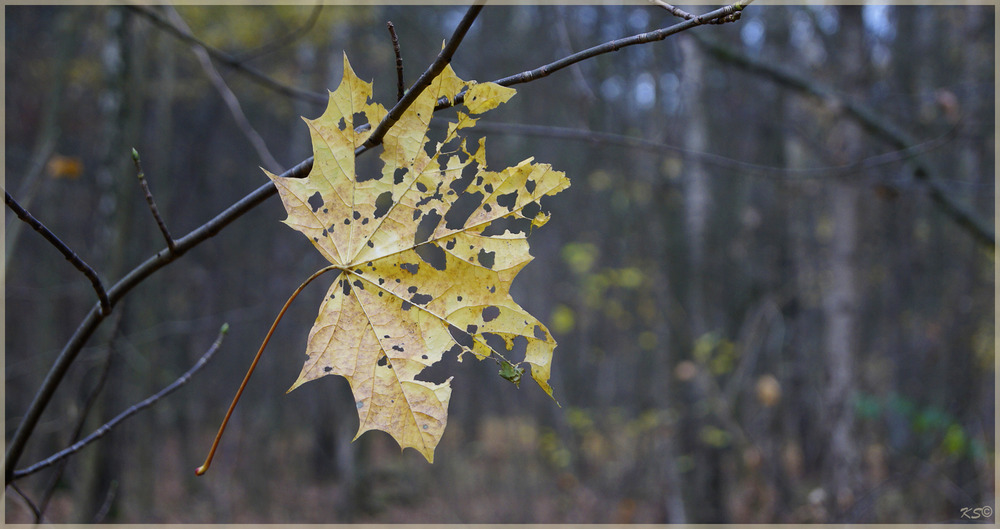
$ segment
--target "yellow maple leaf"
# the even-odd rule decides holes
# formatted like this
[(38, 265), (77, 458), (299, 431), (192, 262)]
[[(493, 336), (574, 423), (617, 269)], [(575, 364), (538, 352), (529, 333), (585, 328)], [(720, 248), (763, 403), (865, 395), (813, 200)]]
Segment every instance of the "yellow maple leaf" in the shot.
[[(453, 348), (481, 359), (494, 356), (502, 366), (501, 375), (517, 383), (521, 362), (530, 366), (530, 375), (551, 396), (548, 382), (554, 341), (546, 327), (514, 302), (508, 291), (515, 276), (531, 259), (526, 238), (531, 229), (549, 220), (538, 200), (567, 188), (570, 180), (546, 164), (534, 164), (530, 158), (497, 173), (486, 170), (484, 139), (472, 150), (457, 133), (476, 124), (470, 114), (481, 114), (508, 100), (516, 91), (494, 84), (462, 81), (448, 65), (387, 133), (382, 143), (382, 173), (361, 175), (355, 172), (355, 149), (366, 141), (371, 129), (357, 130), (365, 122), (375, 125), (386, 115), (385, 107), (369, 101), (373, 87), (356, 76), (345, 55), (343, 79), (322, 116), (308, 123), (314, 148), (314, 167), (305, 179), (292, 179), (269, 174), (288, 213), (285, 223), (304, 234), (341, 274), (326, 294), (307, 342), (307, 361), (290, 391), (309, 381), (331, 374), (344, 376), (352, 387), (360, 420), (358, 435), (375, 428), (389, 433), (403, 448), (413, 447), (431, 461), (446, 424), (451, 380), (438, 384), (415, 378)], [(460, 111), (441, 142), (433, 143), (426, 136), (436, 102), (442, 97), (452, 101), (465, 89), (465, 113)], [(516, 337), (527, 339), (525, 358), (514, 365), (487, 344), (486, 335), (501, 336), (510, 350)]]

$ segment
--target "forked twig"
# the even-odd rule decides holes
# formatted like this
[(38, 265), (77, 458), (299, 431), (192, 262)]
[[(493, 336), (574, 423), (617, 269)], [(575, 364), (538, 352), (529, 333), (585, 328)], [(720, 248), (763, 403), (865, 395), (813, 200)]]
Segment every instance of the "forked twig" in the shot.
[[(222, 98), (234, 120), (257, 154), (269, 170), (280, 172), (283, 168), (272, 155), (262, 137), (250, 123), (242, 109), (240, 102), (213, 64), (207, 46), (200, 44), (195, 44), (191, 48), (213, 86)], [(169, 5), (165, 8), (172, 23), (182, 30), (190, 33), (190, 29), (175, 8)]]
[(130, 407), (83, 439), (63, 450), (22, 470), (13, 471), (14, 480), (37, 472), (77, 452), (92, 442), (108, 433), (121, 422), (142, 410), (154, 404), (188, 382), (190, 378), (208, 362), (219, 348), (228, 330), (228, 322), (220, 328), (219, 334), (215, 341), (196, 363), (190, 369), (169, 385), (150, 397)]
[[(539, 79), (579, 62), (604, 54), (617, 51), (626, 47), (663, 40), (673, 35), (702, 25), (709, 24), (718, 19), (727, 17), (736, 16), (754, 0), (743, 0), (681, 22), (677, 24), (657, 30), (610, 41), (567, 56), (545, 65), (533, 69), (492, 81), (497, 84), (508, 87), (513, 85), (525, 83)], [(464, 101), (464, 91), (451, 101), (440, 99), (434, 109), (439, 110), (456, 105)]]
[[(648, 0), (653, 4), (665, 9), (673, 15), (686, 20), (690, 20), (698, 17), (677, 7), (662, 1), (663, 0)], [(741, 16), (741, 10), (736, 10), (731, 13), (721, 17), (713, 19), (704, 23), (709, 24), (723, 24), (738, 21)], [(748, 4), (750, 2), (747, 2), (742, 5)]]
[(76, 268), (90, 280), (99, 299), (103, 315), (109, 315), (112, 309), (110, 301), (102, 282), (95, 271), (53, 233), (25, 209), (18, 204), (10, 194), (5, 191), (5, 201), (8, 207), (22, 220), (43, 236), (47, 240)]
[(285, 85), (277, 81), (263, 73), (245, 64), (239, 59), (208, 45), (192, 35), (188, 32), (177, 27), (151, 8), (141, 5), (126, 5), (127, 8), (144, 16), (156, 25), (184, 41), (203, 47), (211, 58), (241, 72), (260, 85), (292, 98), (319, 104), (326, 104), (328, 99), (327, 95), (312, 92)]
[(387, 21), (387, 28), (390, 34), (396, 60), (397, 82), (397, 101), (401, 100), (404, 96), (405, 90), (403, 74), (403, 66), (398, 39), (394, 26), (391, 21)]
[(159, 213), (142, 169), (138, 151), (134, 148), (132, 150), (132, 158), (137, 171), (137, 177), (150, 210), (160, 230), (166, 241), (169, 251), (172, 253), (176, 252), (176, 245)]
[(452, 36), (432, 63), (421, 75), (405, 94), (374, 129), (368, 139), (356, 150), (356, 154), (380, 144), (383, 137), (413, 103), (420, 94), (447, 65), (474, 21), (483, 8), (483, 4), (481, 0), (480, 2), (470, 7), (454, 31)]

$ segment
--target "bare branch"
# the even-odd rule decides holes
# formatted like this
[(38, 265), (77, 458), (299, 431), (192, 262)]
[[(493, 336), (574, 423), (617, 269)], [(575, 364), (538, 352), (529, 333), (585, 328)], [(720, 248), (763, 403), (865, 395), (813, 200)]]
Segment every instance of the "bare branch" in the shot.
[[(668, 37), (695, 27), (708, 24), (715, 20), (736, 15), (754, 0), (729, 5), (665, 28), (603, 43), (534, 69), (492, 81), (505, 87), (530, 82), (545, 77), (576, 63), (631, 46), (664, 40)], [(464, 92), (456, 97), (454, 101), (439, 100), (434, 110), (439, 110), (461, 103), (464, 99)]]
[(43, 520), (43, 513), (27, 495), (18, 487), (16, 483), (11, 483), (11, 485), (14, 490), (24, 501), (32, 512), (36, 520)]
[(695, 17), (691, 14), (663, 1), (659, 0), (649, 0), (652, 4), (656, 5), (665, 9), (673, 15), (685, 19), (690, 19)]
[(454, 31), (451, 38), (429, 67), (424, 71), (414, 84), (374, 129), (368, 139), (356, 150), (356, 154), (360, 154), (361, 149), (366, 149), (380, 144), (386, 133), (412, 104), (420, 94), (445, 67), (449, 62), (469, 29), (483, 7), (482, 1), (470, 7)]
[(134, 147), (132, 150), (132, 158), (137, 171), (137, 177), (144, 194), (146, 201), (153, 216), (160, 230), (166, 241), (168, 248), (171, 252), (176, 252), (176, 245), (159, 213), (142, 169), (138, 152)]
[[(820, 178), (853, 173), (911, 159), (921, 154), (937, 148), (952, 140), (957, 131), (957, 127), (932, 140), (903, 149), (890, 151), (837, 166), (798, 168), (779, 167), (744, 161), (708, 152), (695, 151), (669, 144), (636, 137), (604, 132), (552, 126), (489, 122), (481, 119), (477, 122), (476, 130), (483, 133), (506, 134), (530, 137), (540, 137), (588, 142), (594, 144), (612, 145), (652, 152), (665, 156), (672, 154), (683, 155), (720, 168), (771, 178)], [(436, 125), (442, 122), (454, 122), (449, 120), (431, 121)]]
[[(7, 446), (4, 463), (5, 483), (10, 483), (13, 476), (13, 468), (22, 454), (28, 439), (36, 426), (42, 413), (47, 406), (66, 373), (83, 347), (106, 316), (99, 306), (95, 306), (88, 313), (65, 345), (50, 369)], [(113, 303), (124, 297), (129, 291), (157, 271), (184, 255), (187, 251), (215, 235), (232, 222), (278, 192), (271, 182), (267, 182), (254, 191), (187, 235), (176, 241), (176, 251), (172, 252), (166, 247), (136, 267), (109, 289), (107, 296)], [(312, 168), (313, 158), (311, 157), (280, 175), (289, 178), (304, 178)]]
[(9, 193), (5, 191), (5, 201), (8, 207), (23, 221), (29, 225), (53, 245), (69, 262), (89, 279), (100, 301), (100, 309), (104, 315), (110, 314), (112, 307), (107, 293), (97, 273), (53, 233), (27, 211), (17, 203)]
[(397, 80), (397, 101), (403, 98), (405, 91), (403, 72), (403, 66), (398, 39), (393, 25), (391, 21), (387, 21), (387, 28), (390, 34), (396, 60)]
[[(840, 96), (830, 87), (821, 84), (775, 64), (769, 64), (696, 36), (696, 40), (710, 53), (717, 58), (805, 94), (830, 102), (874, 134), (884, 139), (901, 150), (910, 149), (919, 142), (887, 119), (866, 106)], [(925, 183), (929, 189), (932, 200), (959, 225), (965, 229), (981, 244), (995, 251), (995, 236), (991, 225), (968, 206), (952, 196), (936, 170), (920, 157), (913, 160), (915, 165), (914, 176)]]
[(322, 1), (315, 5), (308, 19), (303, 25), (291, 32), (279, 38), (264, 44), (257, 48), (249, 51), (237, 54), (234, 58), (236, 61), (243, 62), (269, 54), (293, 43), (307, 34), (312, 30), (318, 20), (323, 7)]
[[(653, 4), (663, 8), (675, 16), (688, 20), (696, 18), (696, 15), (691, 14), (661, 0), (648, 0)], [(741, 11), (737, 10), (728, 15), (705, 22), (708, 24), (723, 24), (738, 21), (741, 16)], [(744, 6), (751, 2), (747, 2), (742, 4)]]
[(13, 478), (18, 479), (37, 472), (77, 452), (94, 441), (107, 434), (121, 422), (144, 409), (149, 407), (187, 383), (193, 375), (199, 371), (212, 357), (221, 345), (228, 330), (228, 324), (223, 324), (215, 341), (196, 363), (186, 372), (169, 385), (150, 397), (130, 407), (83, 439), (63, 450), (22, 470), (13, 471)]
[[(112, 337), (107, 347), (103, 365), (96, 384), (87, 397), (80, 411), (73, 431), (69, 438), (69, 443), (74, 443), (79, 440), (84, 426), (92, 408), (105, 387), (115, 353), (115, 341), (119, 335), (123, 318), (123, 311), (119, 310), (115, 315), (115, 319), (113, 324)], [(43, 516), (67, 465), (68, 460), (64, 459), (56, 465), (54, 471), (50, 474), (48, 482), (41, 495), (38, 505), (39, 512), (34, 519), (36, 524), (43, 523)]]
[[(192, 46), (192, 50), (212, 84), (219, 93), (244, 136), (248, 139), (259, 157), (270, 171), (279, 172), (283, 169), (270, 152), (263, 139), (249, 122), (244, 113), (237, 97), (228, 86), (218, 71), (212, 63), (205, 45), (197, 44)], [(190, 34), (190, 29), (173, 6), (168, 5), (165, 8), (169, 17), (175, 26)]]
[(270, 77), (251, 67), (246, 65), (240, 60), (226, 53), (209, 46), (187, 32), (176, 27), (151, 8), (139, 5), (126, 5), (129, 9), (144, 16), (156, 25), (164, 29), (173, 35), (193, 45), (201, 46), (211, 58), (244, 74), (254, 81), (261, 85), (291, 98), (313, 103), (326, 104), (328, 99), (327, 95), (303, 90), (281, 84)]

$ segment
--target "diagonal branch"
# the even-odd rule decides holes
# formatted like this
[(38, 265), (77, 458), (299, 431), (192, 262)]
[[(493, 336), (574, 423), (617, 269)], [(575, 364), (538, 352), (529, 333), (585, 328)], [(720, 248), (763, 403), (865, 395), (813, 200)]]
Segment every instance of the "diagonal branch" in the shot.
[(228, 331), (228, 324), (223, 324), (215, 341), (196, 363), (186, 372), (170, 384), (155, 394), (140, 402), (131, 406), (83, 439), (43, 460), (36, 463), (24, 469), (13, 472), (13, 478), (18, 479), (35, 473), (72, 455), (91, 443), (107, 434), (121, 422), (142, 410), (149, 407), (187, 383), (193, 375), (199, 371), (212, 357), (218, 349)]
[[(207, 47), (201, 44), (192, 45), (192, 50), (195, 54), (199, 62), (212, 84), (219, 93), (241, 131), (251, 144), (258, 156), (262, 160), (269, 170), (280, 171), (282, 167), (271, 154), (263, 139), (250, 123), (243, 111), (240, 102), (211, 61)], [(167, 5), (166, 9), (169, 17), (174, 25), (189, 34), (190, 30), (174, 7)]]
[(201, 41), (189, 33), (177, 27), (167, 20), (154, 10), (148, 7), (139, 5), (127, 5), (126, 7), (139, 14), (143, 15), (153, 23), (180, 39), (190, 44), (202, 47), (211, 58), (246, 75), (252, 80), (263, 86), (289, 97), (313, 103), (326, 104), (328, 97), (324, 95), (281, 84), (265, 74), (245, 64), (239, 59), (212, 47)]
[(307, 34), (312, 30), (315, 25), (324, 6), (322, 2), (318, 2), (314, 7), (308, 19), (302, 26), (287, 34), (277, 39), (259, 46), (255, 49), (237, 54), (234, 59), (238, 61), (243, 62), (269, 54), (293, 43)]
[[(622, 49), (630, 46), (660, 41), (678, 33), (740, 13), (752, 0), (741, 1), (686, 20), (674, 25), (654, 31), (614, 40), (586, 49), (545, 65), (533, 69), (492, 81), (497, 84), (508, 87), (514, 85), (530, 82), (542, 78), (579, 62)], [(439, 110), (461, 103), (464, 99), (464, 93), (457, 96), (454, 101), (439, 100), (434, 110)]]
[[(864, 105), (838, 95), (833, 88), (823, 85), (780, 66), (763, 62), (697, 36), (696, 41), (715, 57), (753, 73), (759, 74), (777, 83), (802, 93), (834, 103), (848, 116), (854, 119), (868, 130), (901, 150), (909, 149), (918, 144), (917, 140), (885, 118)], [(995, 235), (990, 223), (983, 219), (967, 205), (955, 198), (943, 183), (939, 174), (922, 156), (912, 160), (915, 165), (914, 176), (926, 184), (930, 192), (931, 199), (960, 226), (969, 232), (977, 241), (995, 251)]]
[(69, 262), (90, 280), (100, 301), (100, 309), (105, 316), (111, 313), (112, 307), (107, 293), (97, 273), (53, 233), (25, 209), (18, 204), (9, 193), (5, 191), (5, 201), (8, 207), (23, 221), (32, 227), (54, 246)]
[[(95, 385), (85, 400), (81, 408), (75, 425), (69, 439), (70, 444), (78, 441), (91, 411), (105, 387), (115, 355), (115, 345), (121, 330), (124, 310), (120, 310), (116, 313), (110, 340), (107, 347), (102, 369)], [(34, 519), (36, 524), (43, 523), (43, 515), (65, 471), (68, 461), (64, 459), (56, 465), (49, 477), (48, 482), (42, 492), (38, 505), (39, 512)]]
[[(490, 122), (479, 120), (476, 126), (478, 132), (579, 141), (603, 145), (611, 145), (652, 152), (666, 157), (672, 153), (691, 157), (709, 165), (738, 172), (742, 174), (751, 173), (768, 178), (817, 178), (848, 174), (909, 160), (939, 147), (952, 139), (957, 129), (953, 128), (943, 135), (923, 143), (914, 145), (904, 149), (894, 150), (835, 166), (800, 168), (779, 167), (744, 161), (713, 153), (693, 150), (643, 138), (612, 133), (553, 126)], [(433, 121), (431, 126), (454, 122), (449, 120)]]
[(482, 1), (471, 6), (454, 31), (452, 36), (432, 63), (421, 75), (405, 94), (374, 129), (368, 139), (356, 151), (356, 155), (366, 149), (379, 145), (387, 132), (413, 103), (420, 94), (445, 67), (449, 62), (469, 29), (484, 6)]

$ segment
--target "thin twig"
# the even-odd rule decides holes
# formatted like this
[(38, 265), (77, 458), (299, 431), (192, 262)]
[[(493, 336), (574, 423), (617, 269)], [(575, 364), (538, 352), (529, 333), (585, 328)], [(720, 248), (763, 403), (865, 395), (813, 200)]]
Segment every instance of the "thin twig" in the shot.
[(311, 31), (317, 22), (323, 7), (323, 3), (321, 2), (315, 5), (308, 19), (303, 25), (291, 32), (279, 38), (264, 44), (255, 49), (236, 54), (233, 58), (242, 63), (269, 54), (293, 43), (297, 40), (303, 37)]
[(397, 82), (397, 101), (401, 100), (404, 96), (405, 90), (403, 72), (403, 66), (398, 39), (394, 26), (391, 21), (387, 21), (387, 28), (390, 34), (396, 60)]
[[(823, 85), (778, 65), (766, 63), (696, 36), (696, 41), (715, 57), (753, 73), (760, 74), (782, 85), (829, 102), (857, 121), (870, 131), (903, 151), (919, 144), (917, 140), (882, 116), (862, 104), (838, 95), (833, 88)], [(995, 236), (991, 225), (968, 206), (952, 196), (935, 169), (919, 157), (914, 160), (914, 176), (926, 184), (933, 201), (960, 226), (967, 230), (979, 243), (995, 251)]]
[[(213, 64), (205, 45), (197, 44), (192, 46), (192, 50), (212, 84), (222, 98), (241, 131), (251, 144), (261, 161), (266, 165), (268, 170), (280, 172), (283, 168), (272, 155), (263, 139), (249, 122), (242, 109), (240, 102)], [(165, 8), (169, 17), (175, 26), (190, 34), (190, 29), (173, 6), (168, 5)]]
[(209, 361), (221, 345), (228, 330), (228, 324), (223, 324), (214, 343), (190, 369), (169, 385), (150, 397), (130, 407), (83, 439), (63, 450), (22, 470), (13, 471), (13, 478), (18, 479), (41, 470), (77, 452), (97, 439), (107, 434), (121, 422), (142, 410), (154, 404), (182, 386)]
[(656, 5), (665, 9), (673, 15), (685, 19), (691, 19), (695, 17), (695, 16), (672, 5), (667, 3), (660, 0), (649, 0), (652, 4)]
[(176, 245), (159, 213), (142, 169), (139, 155), (136, 149), (132, 148), (132, 158), (137, 171), (137, 177), (144, 194), (146, 201), (153, 216), (167, 244), (168, 248), (171, 252), (176, 252)]
[[(697, 16), (680, 9), (661, 0), (648, 0), (653, 4), (665, 9), (673, 15), (688, 20), (697, 18)], [(741, 18), (741, 11), (737, 10), (730, 13), (730, 14), (704, 22), (707, 24), (724, 24), (737, 21)], [(744, 6), (749, 2), (743, 4)]]
[(209, 46), (189, 33), (176, 27), (154, 10), (140, 5), (127, 5), (126, 7), (144, 16), (156, 25), (166, 30), (173, 35), (191, 44), (203, 47), (211, 58), (244, 74), (259, 84), (291, 98), (318, 104), (326, 104), (328, 100), (328, 95), (303, 90), (280, 83), (265, 74), (245, 64), (240, 60), (226, 53)]
[(107, 494), (105, 495), (105, 499), (101, 506), (95, 514), (91, 522), (95, 524), (100, 524), (110, 511), (111, 506), (114, 500), (117, 496), (117, 492), (119, 485), (119, 480), (112, 480), (109, 485)]
[(27, 211), (17, 203), (9, 193), (5, 191), (5, 201), (8, 207), (23, 221), (29, 225), (53, 245), (69, 262), (89, 279), (100, 301), (100, 308), (105, 316), (111, 313), (112, 307), (107, 293), (97, 273), (53, 233)]
[(421, 75), (405, 94), (374, 129), (366, 141), (356, 151), (357, 155), (363, 150), (380, 144), (384, 136), (423, 91), (444, 68), (449, 62), (469, 29), (484, 5), (481, 0), (470, 7), (454, 31), (451, 38), (428, 68)]
[[(754, 0), (749, 0), (726, 6), (671, 26), (654, 31), (638, 34), (620, 39), (609, 41), (565, 57), (551, 63), (526, 71), (492, 81), (503, 86), (510, 86), (530, 82), (545, 77), (574, 64), (597, 56), (635, 45), (659, 41), (676, 34), (709, 23), (714, 20), (738, 13)], [(455, 101), (449, 101), (442, 99), (438, 101), (435, 110), (451, 107), (464, 101), (464, 92), (455, 97)]]
[[(712, 153), (692, 150), (646, 139), (612, 133), (553, 126), (490, 122), (480, 119), (475, 127), (478, 132), (581, 141), (597, 144), (612, 145), (644, 150), (664, 155), (677, 154), (691, 157), (720, 168), (737, 171), (741, 174), (755, 173), (759, 176), (785, 178), (820, 178), (853, 173), (907, 160), (937, 148), (953, 140), (957, 130), (956, 126), (937, 138), (904, 149), (894, 150), (836, 166), (801, 168), (792, 168), (773, 166), (743, 161)], [(431, 126), (439, 126), (443, 123), (453, 123), (453, 120), (434, 120)]]
[(16, 493), (24, 500), (28, 507), (32, 512), (36, 520), (43, 519), (43, 514), (30, 498), (18, 487), (16, 483), (12, 483), (10, 484)]
[[(106, 355), (97, 382), (88, 395), (82, 407), (71, 435), (68, 442), (72, 444), (79, 440), (89, 414), (106, 385), (115, 352), (115, 342), (121, 331), (124, 310), (119, 310), (116, 314), (110, 341), (106, 349)], [(35, 519), (36, 524), (43, 522), (41, 515), (45, 512), (55, 490), (58, 485), (68, 463), (68, 459), (64, 459), (58, 463), (49, 478), (47, 485), (43, 491), (39, 503), (39, 515)]]

